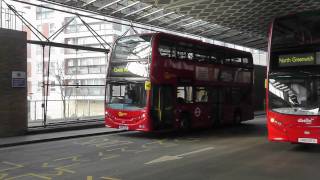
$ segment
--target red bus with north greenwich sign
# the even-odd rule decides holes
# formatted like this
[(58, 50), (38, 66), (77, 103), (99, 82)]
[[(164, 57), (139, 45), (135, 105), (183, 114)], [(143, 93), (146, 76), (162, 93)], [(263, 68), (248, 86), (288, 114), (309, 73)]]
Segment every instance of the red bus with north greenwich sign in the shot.
[(319, 111), (320, 103), (320, 35), (320, 11), (314, 11), (299, 13), (277, 18), (273, 22), (270, 33), (269, 44), (269, 59), (267, 89), (267, 113), (268, 135), (269, 140), (281, 142), (302, 143), (307, 143), (320, 144), (320, 115)]
[(191, 128), (210, 127), (220, 124), (239, 123), (246, 120), (253, 119), (253, 63), (251, 53), (206, 43), (200, 41), (174, 35), (162, 33), (153, 33), (128, 36), (119, 38), (115, 43), (109, 60), (106, 87), (105, 122), (107, 127), (129, 130), (148, 131), (167, 129), (182, 129), (187, 130)]

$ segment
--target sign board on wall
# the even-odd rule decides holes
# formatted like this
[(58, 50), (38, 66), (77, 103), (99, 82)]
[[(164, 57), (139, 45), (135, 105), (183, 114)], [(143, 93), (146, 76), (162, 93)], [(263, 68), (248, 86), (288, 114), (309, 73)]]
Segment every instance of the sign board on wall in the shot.
[(23, 71), (12, 71), (12, 86), (13, 88), (17, 88), (26, 87), (26, 73)]

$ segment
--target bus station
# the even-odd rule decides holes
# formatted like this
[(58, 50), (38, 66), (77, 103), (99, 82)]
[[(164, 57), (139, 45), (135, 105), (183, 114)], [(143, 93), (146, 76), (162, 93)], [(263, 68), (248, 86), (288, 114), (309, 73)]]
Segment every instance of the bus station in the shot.
[(0, 106), (0, 180), (51, 179), (117, 180), (136, 179), (279, 179), (314, 179), (320, 177), (317, 168), (320, 164), (317, 155), (320, 151), (320, 76), (318, 67), (320, 63), (320, 3), (316, 0), (197, 0), (0, 0), (0, 96), (2, 100)]

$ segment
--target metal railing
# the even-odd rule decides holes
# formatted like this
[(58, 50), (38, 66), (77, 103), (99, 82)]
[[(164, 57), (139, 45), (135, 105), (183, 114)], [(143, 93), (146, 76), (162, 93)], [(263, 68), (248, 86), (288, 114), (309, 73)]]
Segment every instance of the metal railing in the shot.
[[(73, 100), (68, 100), (64, 101), (60, 100), (48, 100), (48, 111), (47, 116), (46, 125), (53, 124), (57, 124), (75, 122), (81, 122), (91, 120), (104, 120), (104, 100), (87, 100), (75, 99)], [(43, 114), (43, 110), (42, 106), (43, 102), (42, 100), (28, 100), (28, 127), (42, 126), (44, 125)]]

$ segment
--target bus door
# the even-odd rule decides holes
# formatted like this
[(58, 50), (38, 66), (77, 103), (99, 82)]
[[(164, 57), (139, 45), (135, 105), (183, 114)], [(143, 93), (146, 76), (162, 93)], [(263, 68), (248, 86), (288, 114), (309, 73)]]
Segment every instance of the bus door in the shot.
[(174, 88), (170, 86), (158, 86), (154, 85), (152, 91), (152, 106), (151, 111), (154, 126), (157, 128), (172, 127), (174, 115), (173, 112)]
[(211, 115), (211, 108), (209, 108), (208, 103), (208, 88), (206, 87), (195, 87), (194, 90), (194, 102), (192, 108), (193, 106), (193, 118), (194, 118), (193, 122), (193, 126), (196, 127), (207, 127), (212, 124)]
[(211, 106), (212, 110), (211, 111), (211, 120), (213, 125), (215, 126), (219, 124), (221, 124), (220, 123), (222, 116), (222, 103), (220, 98), (220, 88), (218, 87), (212, 87), (209, 92), (209, 102)]
[(220, 122), (223, 124), (228, 123), (228, 124), (233, 122), (233, 117), (234, 109), (232, 105), (232, 97), (231, 88), (229, 87), (228, 87), (221, 88), (221, 89), (219, 97), (219, 101), (221, 110)]

